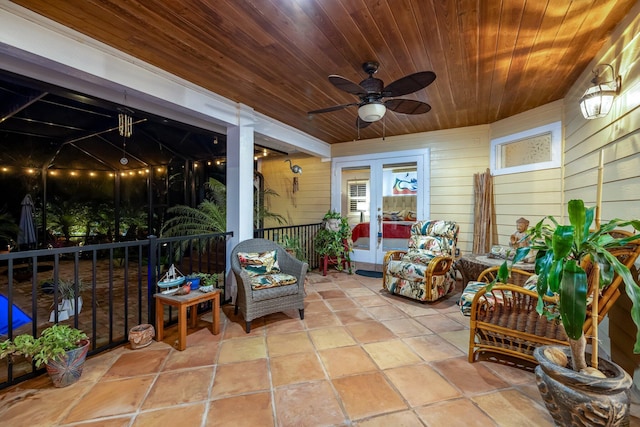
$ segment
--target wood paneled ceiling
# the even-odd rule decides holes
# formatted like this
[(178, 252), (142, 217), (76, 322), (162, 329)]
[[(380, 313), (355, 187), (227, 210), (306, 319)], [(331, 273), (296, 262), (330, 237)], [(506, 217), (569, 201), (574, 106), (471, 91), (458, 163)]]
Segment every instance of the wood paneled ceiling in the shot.
[(380, 137), (383, 133), (383, 122), (377, 122), (358, 133), (355, 124), (357, 112), (356, 107), (309, 117), (308, 111), (357, 101), (357, 97), (336, 88), (328, 80), (329, 74), (337, 74), (357, 83), (366, 77), (361, 68), (363, 61), (375, 60), (381, 64), (376, 77), (388, 84), (406, 75), (420, 71), (434, 71), (437, 76), (435, 82), (422, 91), (403, 97), (429, 103), (433, 109), (424, 115), (406, 115), (388, 112), (384, 120), (384, 133), (389, 136), (490, 123), (562, 98), (594, 57), (611, 31), (634, 5), (636, 0), (262, 0), (64, 0), (14, 0), (20, 5), (165, 70), (329, 143)]

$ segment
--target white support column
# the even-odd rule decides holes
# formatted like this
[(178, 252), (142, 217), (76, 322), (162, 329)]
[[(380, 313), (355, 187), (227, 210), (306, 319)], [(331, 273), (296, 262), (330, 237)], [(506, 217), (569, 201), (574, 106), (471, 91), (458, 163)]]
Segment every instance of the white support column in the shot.
[[(254, 147), (254, 131), (253, 110), (241, 104), (238, 109), (238, 125), (227, 127), (227, 145), (226, 149), (227, 157), (226, 171), (227, 181), (227, 231), (233, 231), (234, 235), (227, 243), (227, 265), (230, 266), (229, 259), (232, 250), (238, 242), (253, 238), (253, 224), (254, 202), (253, 193)], [(225, 297), (232, 297), (235, 302), (236, 288), (235, 280), (229, 269), (227, 282), (230, 288), (225, 291)]]

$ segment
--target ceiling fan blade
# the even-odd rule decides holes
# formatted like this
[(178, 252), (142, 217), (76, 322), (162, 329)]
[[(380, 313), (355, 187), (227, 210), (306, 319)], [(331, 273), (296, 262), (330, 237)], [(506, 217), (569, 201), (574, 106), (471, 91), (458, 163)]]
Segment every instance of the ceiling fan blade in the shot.
[(337, 75), (329, 75), (329, 81), (335, 86), (339, 89), (358, 96), (363, 96), (368, 92), (364, 88), (357, 84), (341, 76)]
[(384, 102), (384, 104), (388, 109), (398, 113), (407, 114), (421, 114), (429, 112), (431, 110), (431, 106), (429, 104), (419, 101), (412, 100), (406, 99), (392, 99)]
[(358, 116), (356, 120), (356, 127), (360, 129), (362, 129), (367, 127), (373, 122), (368, 122), (363, 120)]
[(384, 88), (382, 92), (383, 96), (388, 97), (393, 97), (406, 95), (422, 89), (429, 85), (434, 81), (436, 77), (435, 73), (429, 71), (425, 71), (408, 75), (391, 83)]
[(339, 110), (353, 106), (357, 106), (359, 104), (357, 103), (352, 103), (350, 104), (346, 104), (338, 105), (321, 109), (308, 112), (307, 114), (311, 115), (312, 114), (316, 114), (330, 112)]

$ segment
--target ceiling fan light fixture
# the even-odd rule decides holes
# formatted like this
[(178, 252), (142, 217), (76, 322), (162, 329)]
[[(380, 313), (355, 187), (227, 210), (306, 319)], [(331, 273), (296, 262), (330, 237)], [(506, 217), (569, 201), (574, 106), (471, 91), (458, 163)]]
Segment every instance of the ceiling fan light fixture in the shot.
[(386, 112), (386, 108), (385, 105), (379, 102), (373, 102), (360, 106), (358, 110), (358, 114), (361, 120), (368, 122), (374, 122), (382, 119)]
[[(601, 64), (592, 71), (595, 75), (592, 81), (594, 85), (586, 90), (579, 102), (581, 111), (585, 119), (592, 119), (604, 117), (608, 114), (613, 104), (613, 100), (620, 90), (621, 84), (621, 76), (615, 76), (613, 68), (610, 64)], [(604, 75), (608, 69), (611, 73), (611, 80), (606, 81)]]

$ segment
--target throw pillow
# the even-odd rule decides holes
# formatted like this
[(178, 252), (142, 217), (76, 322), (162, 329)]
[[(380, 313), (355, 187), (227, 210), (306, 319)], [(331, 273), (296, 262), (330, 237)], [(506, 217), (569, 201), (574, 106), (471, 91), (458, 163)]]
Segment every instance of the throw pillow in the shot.
[(238, 257), (241, 267), (251, 276), (266, 274), (279, 273), (280, 270), (277, 259), (277, 251), (275, 250), (260, 253), (254, 252), (251, 253), (239, 252)]

